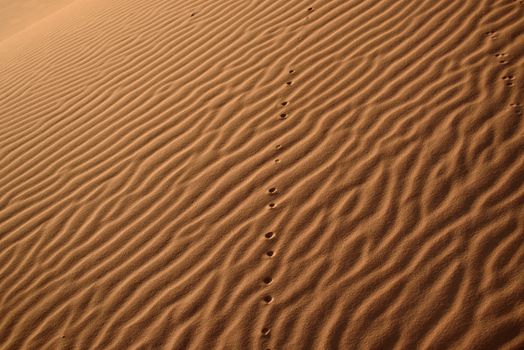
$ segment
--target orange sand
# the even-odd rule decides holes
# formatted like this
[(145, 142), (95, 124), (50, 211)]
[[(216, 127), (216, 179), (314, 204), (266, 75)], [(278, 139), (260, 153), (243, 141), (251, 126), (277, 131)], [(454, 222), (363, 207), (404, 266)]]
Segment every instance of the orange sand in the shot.
[(14, 1), (0, 0), (0, 349), (481, 349), (524, 349), (524, 1), (450, 0), (257, 0), (92, 0)]

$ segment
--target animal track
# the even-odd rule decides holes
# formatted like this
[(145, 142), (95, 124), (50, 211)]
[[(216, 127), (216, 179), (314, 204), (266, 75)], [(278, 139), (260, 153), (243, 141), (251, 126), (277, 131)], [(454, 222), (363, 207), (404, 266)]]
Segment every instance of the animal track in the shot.
[(521, 107), (519, 103), (514, 103), (510, 104), (510, 106), (513, 110), (514, 108), (515, 113), (520, 116), (523, 113)]
[(506, 81), (506, 86), (513, 86), (513, 84), (514, 76), (512, 75), (508, 75), (501, 78)]
[(269, 303), (273, 302), (273, 297), (270, 295), (265, 295), (263, 298), (263, 299), (266, 304), (271, 304)]
[(505, 59), (504, 58), (508, 56), (508, 54), (503, 52), (501, 53), (497, 53), (493, 55), (497, 58), (500, 58), (499, 63), (502, 64), (507, 64), (509, 60)]
[[(269, 276), (262, 277), (262, 282), (267, 286), (273, 283), (273, 279)], [(271, 295), (267, 294), (262, 298), (265, 303), (268, 304), (272, 303), (274, 299)], [(275, 195), (279, 192), (276, 187), (271, 187), (266, 191), (270, 195)], [(267, 240), (273, 239), (276, 235), (271, 231), (264, 234), (264, 238)], [(262, 336), (268, 337), (270, 332), (270, 328), (265, 326), (262, 330)], [(267, 257), (272, 258), (276, 253), (272, 250), (268, 250), (265, 254)], [(280, 119), (283, 120), (287, 118), (287, 113), (283, 112), (279, 116)], [(268, 205), (269, 209), (272, 209), (276, 207), (276, 203), (270, 202)], [(288, 101), (283, 101), (279, 104), (283, 107), (288, 106)], [(279, 144), (275, 145), (275, 149), (278, 150), (283, 147)], [(285, 83), (290, 86), (294, 83), (290, 80)], [(273, 161), (276, 163), (280, 163), (280, 159), (278, 157)], [(293, 69), (289, 69), (289, 74), (293, 74), (295, 72)], [(312, 12), (312, 6), (307, 10)]]
[(489, 31), (485, 33), (485, 35), (493, 39), (496, 39), (497, 37), (497, 33), (494, 31)]

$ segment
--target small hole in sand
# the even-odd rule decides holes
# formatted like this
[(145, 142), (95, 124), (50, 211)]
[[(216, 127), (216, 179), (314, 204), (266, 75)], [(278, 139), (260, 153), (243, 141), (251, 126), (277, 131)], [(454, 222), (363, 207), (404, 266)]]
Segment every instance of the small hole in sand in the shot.
[(274, 237), (274, 233), (273, 232), (269, 232), (265, 234), (265, 238), (268, 239), (272, 239)]
[(262, 334), (265, 336), (269, 335), (270, 331), (270, 329), (268, 328), (263, 328), (262, 330)]
[(286, 119), (287, 118), (287, 114), (285, 113), (281, 113), (280, 116), (281, 119)]
[(505, 60), (502, 60), (501, 59), (500, 64), (506, 64), (509, 63)]
[(269, 206), (269, 208), (275, 208), (276, 206), (276, 204), (275, 203), (271, 203), (267, 206)]
[(289, 81), (286, 83), (289, 87), (292, 83), (292, 81)]
[(268, 190), (268, 191), (270, 194), (274, 194), (277, 193), (277, 189), (273, 187)]
[(272, 278), (270, 277), (265, 277), (263, 280), (264, 283), (269, 285), (270, 284), (272, 283)]
[(263, 298), (264, 302), (268, 304), (272, 302), (273, 301), (273, 297), (269, 295), (265, 295)]
[(279, 159), (275, 159), (274, 163), (275, 161), (275, 163), (279, 163), (282, 161)]
[(266, 252), (266, 255), (270, 257), (274, 256), (274, 251), (270, 251)]
[(286, 106), (288, 103), (289, 102), (285, 101), (281, 103), (282, 106)]
[(278, 144), (274, 147), (277, 149), (281, 149), (283, 147), (279, 144)]
[(509, 82), (505, 85), (509, 86), (513, 86), (513, 83)]
[(307, 9), (309, 10), (307, 11), (312, 11), (314, 9), (311, 7)]
[(293, 74), (295, 72), (292, 68), (290, 71), (289, 69), (289, 74)]

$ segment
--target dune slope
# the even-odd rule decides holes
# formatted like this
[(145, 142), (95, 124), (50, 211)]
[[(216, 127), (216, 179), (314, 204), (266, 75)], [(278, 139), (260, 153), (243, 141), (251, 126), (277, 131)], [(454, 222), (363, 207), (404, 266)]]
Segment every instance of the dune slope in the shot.
[(74, 1), (75, 0), (47, 0), (43, 1), (39, 0), (19, 0), (15, 1), (9, 0), (0, 0), (0, 42), (13, 35), (24, 30), (28, 30), (42, 19), (51, 14), (58, 11)]
[(524, 118), (524, 1), (276, 0), (76, 0), (0, 39), (0, 343), (2, 349), (518, 349), (524, 348)]

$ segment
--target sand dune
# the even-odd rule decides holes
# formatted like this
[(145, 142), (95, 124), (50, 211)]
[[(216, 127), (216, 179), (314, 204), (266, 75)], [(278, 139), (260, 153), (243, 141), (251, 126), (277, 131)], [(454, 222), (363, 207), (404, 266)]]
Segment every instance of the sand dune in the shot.
[(54, 0), (45, 6), (29, 0), (18, 3), (2, 1), (0, 36), (0, 345), (4, 349), (524, 349), (524, 121), (524, 5), (523, 1), (293, 0), (250, 1), (230, 0)]
[(21, 31), (28, 30), (42, 19), (53, 13), (58, 11), (75, 0), (47, 0), (43, 1), (39, 0), (19, 0), (15, 1), (9, 0), (0, 0), (0, 41), (1, 41)]

